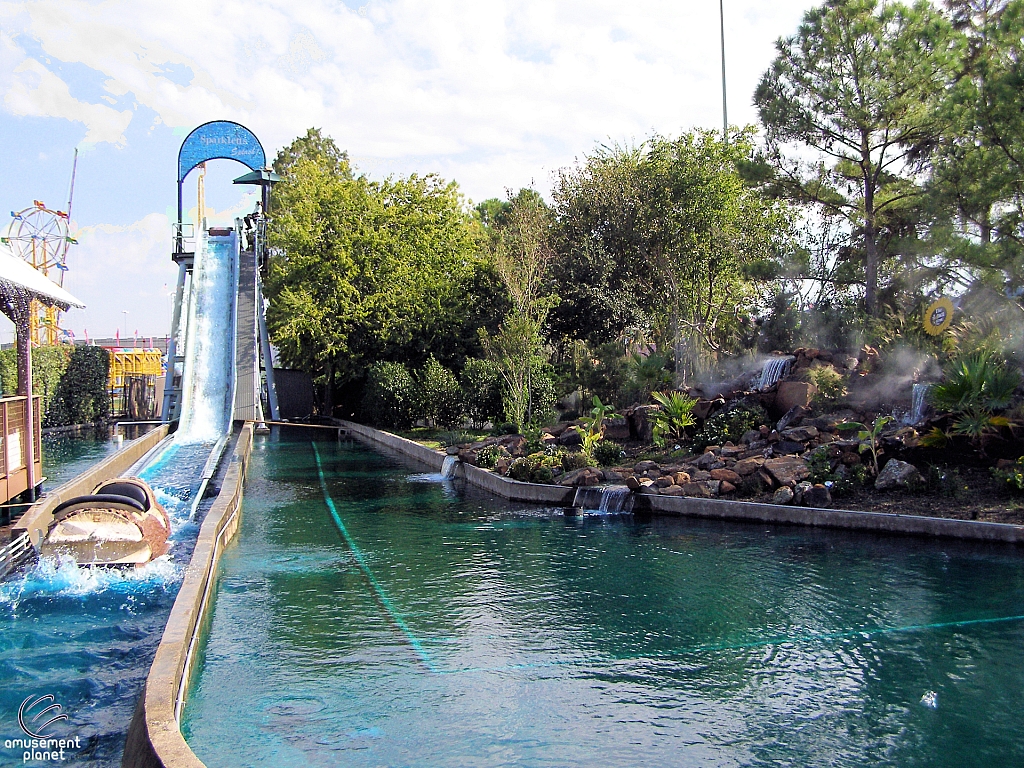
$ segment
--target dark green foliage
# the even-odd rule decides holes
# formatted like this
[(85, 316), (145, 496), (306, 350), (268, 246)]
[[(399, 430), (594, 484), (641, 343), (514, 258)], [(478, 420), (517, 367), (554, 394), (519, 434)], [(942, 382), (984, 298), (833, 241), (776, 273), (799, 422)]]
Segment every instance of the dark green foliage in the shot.
[(730, 409), (709, 417), (693, 438), (693, 447), (695, 451), (701, 451), (709, 445), (723, 445), (727, 440), (737, 444), (745, 432), (756, 429), (760, 426), (768, 423), (768, 413), (760, 406), (752, 406), (741, 404)]
[(462, 400), (462, 391), (453, 373), (431, 356), (427, 361), (419, 376), (419, 410), (418, 414), (432, 421), (436, 426), (446, 429), (453, 429), (464, 422), (464, 408)]
[(562, 468), (562, 458), (558, 454), (553, 455), (545, 452), (537, 452), (525, 457), (520, 457), (514, 460), (510, 466), (508, 475), (513, 479), (525, 482), (542, 483), (550, 483), (554, 477), (554, 470)]
[[(59, 382), (67, 368), (69, 359), (72, 353), (72, 347), (66, 345), (37, 347), (32, 349), (33, 394), (41, 396), (45, 424), (50, 425), (50, 410), (57, 392)], [(15, 348), (0, 351), (0, 380), (2, 384), (4, 396), (13, 396), (18, 393), (17, 352)]]
[(861, 463), (852, 467), (839, 466), (832, 470), (833, 460), (829, 458), (826, 447), (822, 447), (815, 450), (806, 461), (810, 472), (808, 480), (816, 484), (821, 483), (829, 487), (830, 493), (833, 497), (837, 498), (848, 495), (858, 488), (863, 487), (868, 478), (867, 468)]
[[(1017, 495), (1024, 494), (1024, 456), (1022, 456), (1010, 467), (1006, 469), (991, 468), (991, 475), (998, 481), (1012, 494)], [(953, 483), (947, 483), (950, 487)], [(958, 486), (963, 483), (957, 483)]]
[(467, 360), (460, 376), (460, 381), (466, 414), (476, 426), (481, 426), (488, 421), (496, 421), (502, 411), (500, 380), (500, 373), (495, 363), (482, 359), (471, 358)]
[(621, 462), (623, 455), (622, 447), (617, 443), (610, 440), (602, 440), (596, 444), (593, 449), (593, 458), (600, 466), (610, 466), (618, 464)]
[(534, 358), (530, 381), (530, 420), (533, 425), (540, 426), (552, 424), (557, 420), (555, 378), (554, 368), (539, 358)]
[(930, 402), (938, 409), (958, 414), (976, 410), (997, 411), (1007, 407), (1020, 381), (1020, 374), (1009, 368), (993, 354), (982, 351), (963, 356), (946, 369), (943, 381), (931, 388), (928, 395)]
[(482, 468), (486, 469), (490, 469), (494, 468), (499, 458), (509, 453), (501, 446), (497, 445), (490, 445), (479, 450), (477, 454), (477, 465)]
[(95, 423), (108, 417), (110, 404), (108, 392), (109, 372), (109, 353), (104, 349), (93, 346), (76, 346), (70, 355), (66, 368), (57, 385), (55, 394), (46, 415), (46, 426)]
[(667, 438), (673, 441), (683, 441), (685, 437), (685, 429), (694, 426), (696, 422), (692, 414), (692, 410), (697, 401), (678, 392), (663, 393), (655, 392), (651, 397), (659, 404), (660, 410), (649, 413), (649, 418), (653, 423), (653, 440), (656, 445), (663, 446)]
[(831, 365), (825, 365), (808, 370), (808, 377), (817, 390), (814, 399), (814, 403), (824, 409), (834, 409), (846, 395), (847, 390), (843, 376)]
[(662, 354), (653, 353), (645, 357), (635, 354), (630, 357), (627, 366), (629, 374), (629, 399), (634, 402), (646, 402), (654, 392), (671, 387), (673, 379), (671, 368), (671, 360)]
[(394, 362), (385, 361), (376, 363), (370, 367), (361, 407), (363, 418), (370, 423), (380, 427), (406, 429), (412, 425), (416, 403), (417, 387), (411, 375), (404, 365)]

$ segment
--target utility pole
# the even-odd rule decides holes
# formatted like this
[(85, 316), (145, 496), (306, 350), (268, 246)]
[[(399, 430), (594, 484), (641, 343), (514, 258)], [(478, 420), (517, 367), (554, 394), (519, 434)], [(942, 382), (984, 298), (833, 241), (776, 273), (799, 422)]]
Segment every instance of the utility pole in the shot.
[(728, 132), (727, 104), (726, 83), (725, 44), (724, 21), (724, 0), (720, 0), (720, 20), (721, 42), (722, 78), (722, 97), (723, 119), (723, 139), (727, 144), (729, 139)]

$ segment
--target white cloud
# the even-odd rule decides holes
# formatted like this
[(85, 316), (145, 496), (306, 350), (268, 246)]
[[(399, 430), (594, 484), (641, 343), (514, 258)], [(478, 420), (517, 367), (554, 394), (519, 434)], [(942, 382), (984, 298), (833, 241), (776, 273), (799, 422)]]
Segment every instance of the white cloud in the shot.
[[(86, 304), (86, 309), (69, 311), (61, 323), (82, 339), (86, 329), (91, 337), (112, 335), (115, 328), (120, 328), (123, 336), (138, 330), (141, 335), (165, 335), (169, 329), (173, 298), (177, 267), (170, 259), (171, 245), (171, 225), (166, 215), (153, 213), (126, 227), (104, 224), (81, 227), (76, 234), (79, 245), (70, 247), (67, 258), (68, 269), (64, 281), (65, 288)], [(127, 321), (122, 313), (128, 311)]]
[[(331, 0), (202, 3), (137, 0), (96, 4), (82, 0), (40, 0), (34, 3), (0, 4), (0, 19), (13, 19), (55, 59), (79, 62), (103, 74), (109, 95), (129, 95), (173, 126), (194, 126), (213, 118), (237, 119), (251, 127), (270, 149), (283, 145), (312, 125), (322, 127), (355, 156), (399, 172), (445, 170), (477, 198), (535, 179), (544, 188), (548, 172), (605, 140), (640, 140), (653, 131), (673, 133), (695, 125), (718, 127), (721, 113), (717, 3), (706, 3), (518, 0), (514, 2), (376, 0), (357, 10)], [(750, 100), (757, 79), (771, 61), (775, 37), (793, 32), (810, 0), (731, 0), (726, 18), (731, 122), (746, 123), (756, 118)], [(194, 76), (186, 87), (162, 76), (167, 65), (190, 68)]]
[(83, 123), (88, 128), (84, 141), (88, 143), (110, 142), (119, 146), (125, 143), (124, 132), (131, 120), (133, 113), (129, 110), (119, 112), (107, 106), (87, 103), (74, 98), (70, 93), (67, 84), (34, 59), (26, 58), (13, 69), (10, 86), (4, 95), (4, 107), (15, 116), (54, 117)]

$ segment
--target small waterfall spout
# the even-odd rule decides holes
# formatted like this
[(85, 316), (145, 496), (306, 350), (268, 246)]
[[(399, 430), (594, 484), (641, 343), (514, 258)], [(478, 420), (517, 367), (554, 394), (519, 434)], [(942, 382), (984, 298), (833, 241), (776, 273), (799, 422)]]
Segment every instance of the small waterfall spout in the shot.
[(446, 455), (443, 461), (440, 473), (445, 479), (454, 479), (457, 468), (460, 461), (458, 457), (453, 455)]
[(756, 380), (755, 384), (757, 390), (763, 391), (778, 383), (789, 371), (795, 358), (792, 356), (784, 356), (780, 357), (774, 357), (766, 361), (760, 375)]
[(903, 424), (913, 426), (923, 421), (925, 408), (927, 407), (927, 394), (933, 385), (930, 383), (918, 383), (913, 385), (911, 409), (901, 420)]
[(590, 487), (577, 488), (572, 507), (590, 514), (628, 514), (632, 512), (634, 497), (632, 493), (626, 486), (618, 485), (604, 488)]

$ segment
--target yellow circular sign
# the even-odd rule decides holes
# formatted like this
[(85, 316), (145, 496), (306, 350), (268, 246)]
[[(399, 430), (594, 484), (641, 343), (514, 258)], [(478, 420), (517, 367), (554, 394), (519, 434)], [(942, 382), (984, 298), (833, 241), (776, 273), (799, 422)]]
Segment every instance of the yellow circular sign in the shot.
[(953, 319), (954, 309), (952, 302), (948, 297), (942, 297), (934, 302), (925, 310), (924, 317), (924, 328), (927, 333), (934, 336), (939, 334), (946, 330), (951, 324)]

